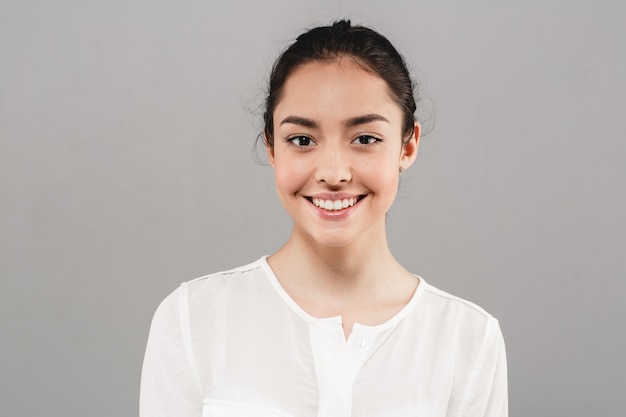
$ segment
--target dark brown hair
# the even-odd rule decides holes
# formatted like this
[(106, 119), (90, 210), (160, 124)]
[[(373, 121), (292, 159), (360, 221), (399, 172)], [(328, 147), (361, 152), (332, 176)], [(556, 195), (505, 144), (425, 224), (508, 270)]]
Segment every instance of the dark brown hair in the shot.
[(282, 53), (275, 63), (270, 75), (268, 93), (265, 101), (264, 122), (264, 134), (266, 145), (273, 148), (274, 142), (273, 112), (280, 99), (285, 82), (291, 73), (298, 67), (309, 62), (331, 60), (341, 57), (350, 57), (365, 70), (371, 72), (385, 81), (389, 89), (392, 98), (401, 108), (404, 116), (402, 131), (404, 139), (413, 133), (415, 120), (416, 102), (414, 96), (415, 84), (411, 78), (404, 59), (393, 46), (388, 39), (372, 29), (362, 26), (352, 26), (349, 20), (340, 20), (329, 26), (316, 27), (300, 35), (295, 42)]

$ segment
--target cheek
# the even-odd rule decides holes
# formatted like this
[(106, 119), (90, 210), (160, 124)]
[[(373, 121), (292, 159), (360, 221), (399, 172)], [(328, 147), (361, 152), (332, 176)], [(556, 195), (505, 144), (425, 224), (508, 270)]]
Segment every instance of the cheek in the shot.
[(398, 168), (396, 162), (382, 161), (384, 162), (378, 161), (378, 163), (368, 164), (367, 167), (362, 170), (362, 175), (366, 176), (368, 182), (373, 187), (377, 189), (379, 193), (387, 193), (391, 192), (395, 194), (398, 184), (399, 178)]
[(382, 173), (378, 176), (379, 186), (384, 194), (389, 195), (394, 199), (397, 192), (399, 182), (398, 173), (391, 171), (386, 171), (388, 172)]
[(283, 163), (279, 164), (275, 164), (274, 171), (276, 188), (279, 193), (284, 193), (291, 194), (296, 192), (301, 189), (301, 188), (306, 181), (306, 176), (301, 167), (300, 167), (295, 164), (286, 164)]

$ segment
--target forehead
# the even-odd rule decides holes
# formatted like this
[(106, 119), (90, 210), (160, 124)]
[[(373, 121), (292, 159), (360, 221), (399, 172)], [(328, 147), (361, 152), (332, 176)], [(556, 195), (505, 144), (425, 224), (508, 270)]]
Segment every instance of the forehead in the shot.
[(339, 58), (331, 61), (315, 61), (304, 64), (295, 69), (286, 80), (280, 99), (275, 109), (274, 117), (294, 115), (310, 117), (322, 120), (326, 119), (330, 120), (357, 116), (363, 114), (380, 114), (386, 117), (401, 120), (401, 109), (392, 99), (387, 84), (383, 79), (362, 67), (353, 60), (348, 58)]

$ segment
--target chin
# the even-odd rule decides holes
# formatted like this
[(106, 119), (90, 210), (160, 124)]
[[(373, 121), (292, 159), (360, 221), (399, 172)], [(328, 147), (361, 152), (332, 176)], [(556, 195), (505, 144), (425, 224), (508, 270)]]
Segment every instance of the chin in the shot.
[(355, 236), (351, 233), (347, 233), (344, 229), (331, 232), (318, 232), (310, 236), (312, 241), (317, 245), (323, 247), (328, 247), (339, 248), (349, 246), (357, 240)]

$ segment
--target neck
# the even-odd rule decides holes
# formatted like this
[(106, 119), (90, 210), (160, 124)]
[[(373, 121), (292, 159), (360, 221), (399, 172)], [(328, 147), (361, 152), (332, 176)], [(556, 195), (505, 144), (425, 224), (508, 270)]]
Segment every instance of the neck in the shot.
[(288, 289), (300, 293), (316, 294), (328, 297), (341, 298), (349, 298), (365, 291), (374, 291), (381, 284), (386, 284), (386, 280), (402, 268), (393, 257), (389, 249), (383, 227), (383, 232), (377, 236), (368, 236), (344, 246), (323, 246), (294, 229), (287, 243), (268, 260), (282, 284)]
[(278, 251), (268, 258), (268, 262), (284, 289), (298, 305), (314, 317), (324, 317), (341, 316), (345, 338), (349, 337), (354, 322), (372, 325), (380, 324), (394, 315), (408, 303), (419, 282), (394, 259), (388, 247), (383, 227), (379, 228), (384, 233), (376, 235), (370, 233), (357, 241), (344, 246), (327, 246), (321, 245), (309, 236), (294, 229), (289, 241)]

